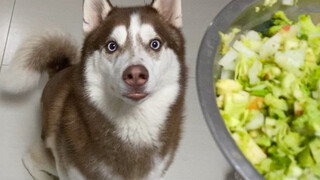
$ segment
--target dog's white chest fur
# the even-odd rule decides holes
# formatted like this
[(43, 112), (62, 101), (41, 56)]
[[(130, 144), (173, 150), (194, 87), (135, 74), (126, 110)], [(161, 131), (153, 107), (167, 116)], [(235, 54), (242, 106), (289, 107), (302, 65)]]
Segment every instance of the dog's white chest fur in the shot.
[(151, 145), (159, 145), (159, 136), (163, 127), (168, 114), (169, 108), (176, 98), (178, 91), (179, 87), (177, 85), (173, 85), (166, 88), (155, 94), (148, 100), (144, 102), (139, 106), (132, 109), (130, 107), (123, 111), (119, 113), (117, 118), (112, 119), (112, 121), (115, 125), (117, 130), (117, 134), (123, 141), (131, 143), (137, 145), (142, 145), (146, 144)]

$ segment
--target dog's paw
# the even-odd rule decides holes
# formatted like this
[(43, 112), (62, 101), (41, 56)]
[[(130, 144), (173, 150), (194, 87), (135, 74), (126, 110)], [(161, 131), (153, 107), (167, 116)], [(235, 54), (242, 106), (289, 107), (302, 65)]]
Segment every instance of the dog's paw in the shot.
[(55, 178), (51, 175), (48, 174), (40, 169), (39, 168), (32, 158), (31, 158), (30, 154), (26, 154), (22, 159), (22, 162), (24, 166), (29, 173), (33, 178), (35, 180), (55, 180)]

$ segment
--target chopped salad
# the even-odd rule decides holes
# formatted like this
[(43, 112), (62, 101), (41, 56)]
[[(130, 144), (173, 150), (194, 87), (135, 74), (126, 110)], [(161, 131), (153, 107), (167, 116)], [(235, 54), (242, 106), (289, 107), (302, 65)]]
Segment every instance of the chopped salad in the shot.
[(217, 102), (222, 116), (228, 129), (236, 143), (245, 156), (267, 180), (320, 180), (320, 25), (315, 25), (309, 15), (300, 15), (297, 22), (290, 20), (283, 11), (275, 13), (269, 23), (269, 27), (264, 30), (251, 30), (244, 33), (238, 28), (227, 34), (220, 33), (222, 42), (221, 53), (223, 55), (219, 63), (222, 67), (221, 78), (216, 82)]

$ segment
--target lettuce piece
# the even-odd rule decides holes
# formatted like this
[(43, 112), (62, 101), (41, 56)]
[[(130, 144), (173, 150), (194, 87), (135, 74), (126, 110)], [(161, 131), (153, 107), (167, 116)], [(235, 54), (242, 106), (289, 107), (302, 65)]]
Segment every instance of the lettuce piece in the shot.
[(285, 26), (288, 25), (292, 25), (293, 23), (293, 21), (289, 20), (283, 11), (279, 11), (277, 12), (273, 15), (272, 19), (274, 26), (273, 26), (269, 29), (269, 33), (270, 35), (274, 35), (275, 34)]
[(232, 135), (233, 138), (241, 150), (251, 163), (255, 164), (259, 164), (262, 161), (267, 158), (266, 154), (263, 151), (254, 141), (250, 136), (245, 130), (241, 130), (234, 133)]
[(289, 19), (285, 14), (283, 11), (279, 11), (275, 13), (272, 18), (274, 20), (274, 24), (277, 25), (285, 24), (286, 25), (288, 24), (291, 25), (295, 23)]
[(271, 94), (269, 94), (265, 96), (265, 104), (273, 108), (281, 110), (286, 111), (288, 110), (288, 106), (285, 100), (284, 99), (280, 99), (276, 97)]
[(263, 66), (261, 62), (257, 60), (253, 63), (253, 64), (248, 73), (249, 78), (249, 82), (251, 85), (254, 84), (258, 83), (260, 81), (259, 76), (259, 74), (262, 70)]
[(292, 72), (296, 75), (300, 75), (300, 73), (299, 69), (304, 63), (305, 54), (305, 50), (303, 49), (300, 49), (296, 50), (289, 50), (285, 52), (276, 52), (275, 57), (275, 62), (283, 69), (289, 71), (287, 72)]
[(253, 58), (251, 57), (256, 57), (257, 55), (256, 53), (246, 46), (241, 42), (240, 41), (236, 41), (233, 46), (233, 48), (243, 55), (248, 59)]
[(308, 173), (309, 174), (305, 174), (298, 179), (301, 180), (319, 180), (318, 176), (317, 178), (316, 175)]
[(245, 125), (246, 130), (253, 130), (258, 129), (262, 127), (264, 123), (264, 115), (262, 113), (258, 112), (257, 113), (252, 119), (251, 117), (251, 119), (246, 125), (246, 127)]
[(263, 66), (262, 75), (264, 78), (264, 79), (268, 80), (272, 80), (278, 77), (281, 73), (281, 69), (279, 68), (274, 64), (264, 64)]
[(266, 179), (271, 180), (282, 180), (286, 177), (285, 176), (284, 174), (285, 170), (277, 170), (279, 171), (274, 171), (270, 172), (265, 175)]
[(272, 142), (270, 138), (266, 135), (264, 134), (262, 134), (254, 138), (254, 140), (258, 145), (263, 147), (267, 147), (271, 146)]
[(242, 89), (242, 85), (238, 82), (234, 80), (224, 79), (226, 80), (218, 80), (216, 84), (217, 92), (220, 95), (224, 95), (230, 93), (240, 92)]
[(247, 47), (252, 50), (256, 53), (258, 53), (260, 49), (263, 44), (262, 38), (260, 36), (258, 32), (252, 30), (248, 32), (245, 36), (241, 36), (241, 42)]
[(241, 92), (237, 93), (233, 93), (227, 94), (225, 96), (224, 104), (224, 108), (220, 112), (225, 121), (227, 127), (232, 129), (236, 127), (242, 123), (243, 120), (244, 122), (247, 118), (244, 118), (249, 116), (250, 112), (246, 111), (246, 108), (248, 104), (249, 100), (249, 94), (245, 92)]
[(248, 77), (249, 71), (253, 64), (255, 60), (255, 58), (253, 58), (249, 59), (245, 57), (245, 56), (241, 54), (240, 57), (240, 59), (237, 65), (235, 73), (235, 79), (240, 81), (243, 82), (248, 82), (249, 78)]
[(292, 161), (292, 162), (289, 167), (288, 170), (287, 174), (288, 178), (296, 179), (302, 175), (303, 173), (302, 167), (301, 169), (299, 166), (296, 162)]
[(265, 124), (262, 128), (262, 130), (269, 138), (274, 139), (274, 138), (282, 129), (286, 129), (287, 128), (287, 124), (283, 121), (278, 120), (267, 117), (265, 120)]
[(280, 34), (276, 34), (265, 42), (262, 46), (259, 53), (261, 58), (264, 59), (269, 59), (277, 52), (281, 45), (282, 37)]
[(303, 150), (303, 151), (298, 154), (297, 159), (299, 165), (304, 168), (312, 167), (316, 164), (315, 163), (312, 156), (309, 148), (307, 146), (307, 148)]
[(301, 28), (300, 31), (301, 34), (303, 34), (307, 35), (315, 33), (320, 32), (320, 27), (315, 26), (314, 23), (313, 23), (310, 15), (307, 15), (303, 14), (305, 15), (300, 15), (299, 18), (299, 24)]
[(317, 164), (310, 168), (311, 173), (312, 173), (318, 177), (319, 179), (320, 177), (320, 163)]
[(290, 165), (292, 161), (289, 157), (285, 156), (274, 156), (273, 158), (272, 156), (272, 161), (273, 159), (271, 166), (271, 170), (275, 171), (278, 170), (283, 170), (287, 169)]
[(267, 159), (262, 160), (260, 164), (256, 165), (257, 170), (262, 174), (266, 174), (266, 173), (270, 172), (272, 161), (270, 158), (265, 158)]
[(250, 94), (253, 96), (258, 96), (263, 97), (270, 93), (270, 91), (266, 89), (261, 89), (263, 90), (254, 90), (250, 91)]
[(285, 128), (280, 130), (277, 134), (277, 143), (278, 147), (282, 149), (282, 151), (286, 153), (288, 155), (296, 155), (301, 152), (304, 148), (302, 145), (304, 138), (299, 134), (295, 132), (290, 132), (289, 127)]
[(282, 82), (282, 88), (285, 89), (290, 89), (292, 88), (291, 86), (295, 83), (293, 82), (297, 81), (297, 78), (291, 73), (284, 72), (283, 74), (283, 78), (281, 82)]
[[(314, 140), (309, 144), (311, 152), (316, 163), (320, 164), (320, 138), (318, 138)], [(320, 169), (319, 170), (320, 172)]]
[(225, 33), (219, 32), (219, 33), (221, 40), (222, 47), (221, 50), (221, 54), (223, 55), (227, 53), (229, 51), (231, 42), (233, 41), (235, 37), (241, 30), (237, 28), (235, 28), (231, 30), (233, 31), (227, 34), (223, 34)]
[(304, 107), (304, 114), (301, 116), (292, 121), (292, 128), (296, 131), (306, 136), (316, 136), (320, 131), (320, 118), (319, 120), (320, 114), (320, 110), (318, 109), (319, 105), (320, 104), (316, 101), (310, 98), (305, 102)]

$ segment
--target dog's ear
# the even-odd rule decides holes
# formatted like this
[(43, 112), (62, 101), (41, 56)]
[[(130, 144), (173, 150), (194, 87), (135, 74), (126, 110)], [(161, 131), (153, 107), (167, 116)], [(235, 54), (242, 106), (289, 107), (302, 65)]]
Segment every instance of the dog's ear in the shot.
[(178, 28), (181, 28), (183, 24), (182, 21), (182, 9), (181, 0), (153, 0), (151, 4), (153, 8), (155, 8), (162, 17), (171, 24)]
[(85, 34), (87, 34), (99, 26), (100, 24), (106, 17), (113, 7), (109, 0), (84, 0), (83, 7), (83, 29)]

